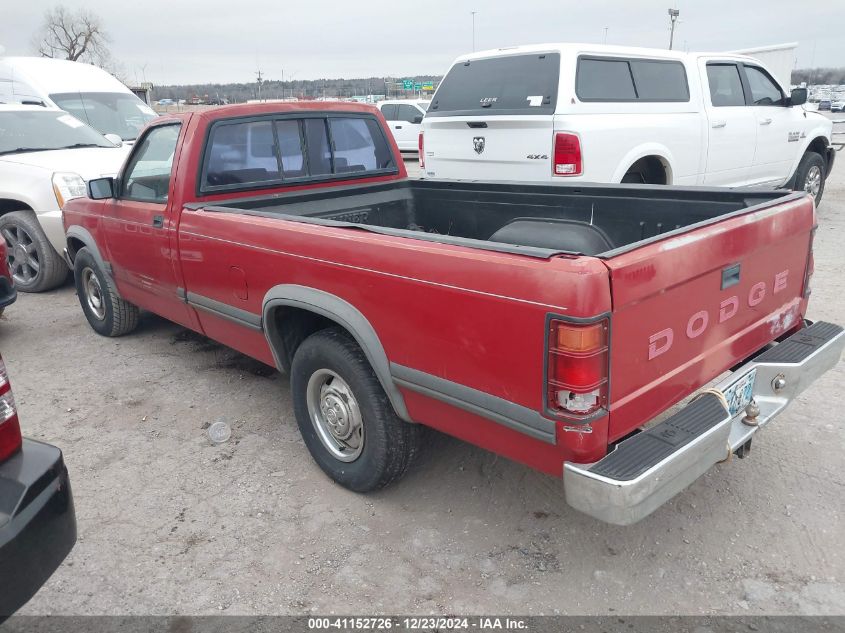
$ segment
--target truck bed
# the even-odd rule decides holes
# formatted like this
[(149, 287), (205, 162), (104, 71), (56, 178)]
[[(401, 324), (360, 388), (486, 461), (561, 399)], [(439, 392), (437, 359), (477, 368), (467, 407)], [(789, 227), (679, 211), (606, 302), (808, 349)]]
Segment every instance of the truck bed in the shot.
[(384, 184), (347, 186), (306, 192), (268, 195), (188, 206), (209, 211), (241, 213), (284, 218), (289, 220), (353, 227), (412, 238), (547, 258), (556, 254), (580, 254), (609, 258), (645, 244), (746, 211), (752, 207), (760, 207), (798, 195), (788, 191), (709, 188), (651, 187), (636, 185), (595, 186), (572, 186), (502, 183), (418, 180)]

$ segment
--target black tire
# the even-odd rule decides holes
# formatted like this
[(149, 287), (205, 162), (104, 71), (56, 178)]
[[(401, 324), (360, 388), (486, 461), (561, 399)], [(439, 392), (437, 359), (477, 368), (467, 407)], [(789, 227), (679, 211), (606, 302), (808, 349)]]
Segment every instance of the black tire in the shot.
[(51, 245), (37, 219), (33, 211), (24, 210), (7, 213), (0, 218), (0, 232), (7, 245), (9, 265), (17, 289), (24, 292), (43, 292), (54, 288), (64, 283), (68, 275), (68, 267), (62, 257)]
[(139, 316), (139, 309), (134, 305), (122, 299), (118, 296), (111, 280), (105, 273), (87, 248), (82, 248), (77, 252), (74, 262), (74, 277), (78, 298), (83, 311), (90, 325), (98, 334), (109, 337), (117, 337), (131, 332), (137, 327)]
[(622, 178), (621, 183), (644, 184), (662, 185), (666, 183), (666, 174), (664, 168), (649, 160), (641, 159), (633, 164)]
[[(816, 206), (818, 206), (823, 196), (826, 177), (827, 175), (826, 170), (827, 166), (823, 157), (816, 152), (808, 151), (803, 156), (796, 170), (792, 188), (795, 191), (806, 191), (814, 197)], [(813, 194), (812, 187), (809, 181), (811, 174), (818, 174), (817, 193)], [(814, 172), (814, 167), (818, 170)]]
[[(313, 458), (324, 472), (337, 483), (355, 492), (368, 492), (382, 488), (399, 479), (407, 470), (419, 448), (422, 430), (419, 425), (403, 421), (396, 414), (363, 351), (344, 329), (338, 327), (320, 331), (307, 338), (298, 348), (293, 358), (291, 370), (291, 387), (296, 419), (303, 439)], [(313, 422), (308, 407), (309, 381), (328, 371), (336, 374), (348, 386), (360, 412), (363, 428), (361, 453), (351, 461), (344, 461), (334, 456), (318, 433), (317, 422)]]

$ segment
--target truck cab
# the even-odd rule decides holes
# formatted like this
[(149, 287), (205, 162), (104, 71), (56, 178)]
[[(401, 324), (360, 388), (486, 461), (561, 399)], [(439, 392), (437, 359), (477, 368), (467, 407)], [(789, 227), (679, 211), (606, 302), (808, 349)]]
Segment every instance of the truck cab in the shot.
[(458, 58), (439, 86), (423, 122), (421, 161), (426, 178), (572, 182), (593, 182), (692, 185), (790, 187), (810, 192), (818, 201), (833, 163), (832, 123), (820, 114), (805, 111), (806, 90), (787, 91), (759, 60), (736, 54), (709, 54), (582, 44), (550, 44), (483, 51)]

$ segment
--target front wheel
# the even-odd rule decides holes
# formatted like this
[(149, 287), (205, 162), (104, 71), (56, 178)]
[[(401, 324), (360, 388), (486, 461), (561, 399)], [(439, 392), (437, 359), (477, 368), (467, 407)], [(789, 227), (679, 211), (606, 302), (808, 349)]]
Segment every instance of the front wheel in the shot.
[(113, 337), (124, 335), (135, 329), (138, 323), (139, 311), (136, 306), (120, 298), (115, 291), (110, 280), (87, 248), (82, 248), (78, 252), (74, 261), (74, 276), (78, 299), (88, 322), (97, 333), (104, 336)]
[(793, 190), (798, 191), (805, 191), (811, 195), (814, 199), (816, 206), (818, 206), (822, 198), (826, 177), (826, 164), (822, 156), (815, 152), (806, 152), (802, 158), (796, 170), (796, 174), (794, 182)]
[(296, 351), (291, 365), (291, 386), (295, 416), (303, 439), (313, 458), (324, 472), (342, 486), (357, 492), (366, 492), (382, 488), (400, 478), (406, 471), (418, 449), (421, 431), (418, 425), (403, 421), (398, 417), (361, 348), (344, 330), (338, 327), (320, 331), (307, 338)]
[(33, 211), (12, 211), (0, 217), (0, 232), (7, 245), (8, 265), (16, 286), (19, 291), (36, 293), (52, 289), (63, 283), (69, 274), (67, 265), (48, 240)]

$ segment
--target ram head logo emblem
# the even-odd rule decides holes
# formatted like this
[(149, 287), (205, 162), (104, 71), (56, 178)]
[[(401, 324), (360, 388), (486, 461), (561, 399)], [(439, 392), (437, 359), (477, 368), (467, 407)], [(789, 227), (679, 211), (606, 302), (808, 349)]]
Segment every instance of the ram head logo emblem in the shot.
[(474, 151), (478, 154), (484, 153), (485, 145), (485, 137), (481, 136), (473, 137), (473, 143)]

